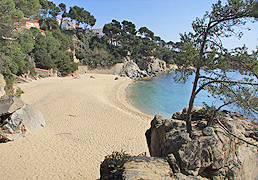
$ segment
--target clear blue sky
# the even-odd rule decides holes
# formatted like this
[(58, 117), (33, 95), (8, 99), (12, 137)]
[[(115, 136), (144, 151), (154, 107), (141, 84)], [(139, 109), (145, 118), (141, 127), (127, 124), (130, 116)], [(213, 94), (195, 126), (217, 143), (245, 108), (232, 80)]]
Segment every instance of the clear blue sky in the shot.
[[(141, 27), (145, 26), (149, 29), (154, 32), (155, 35), (160, 37), (167, 42), (170, 41), (178, 42), (180, 37), (178, 33), (182, 33), (192, 31), (191, 26), (192, 21), (194, 21), (196, 17), (202, 17), (205, 11), (210, 11), (212, 3), (216, 2), (216, 0), (52, 0), (56, 5), (63, 3), (67, 5), (67, 11), (69, 11), (69, 7), (76, 5), (83, 8), (91, 13), (97, 20), (94, 28), (102, 28), (104, 24), (109, 23), (114, 19), (115, 19), (121, 22), (125, 20), (133, 22), (136, 26), (137, 30)], [(247, 25), (253, 30), (249, 31), (245, 30), (243, 38), (240, 40), (233, 38), (224, 41), (224, 46), (228, 48), (233, 48), (237, 46), (241, 46), (244, 44), (251, 50), (255, 50), (258, 45), (258, 22), (256, 23)]]

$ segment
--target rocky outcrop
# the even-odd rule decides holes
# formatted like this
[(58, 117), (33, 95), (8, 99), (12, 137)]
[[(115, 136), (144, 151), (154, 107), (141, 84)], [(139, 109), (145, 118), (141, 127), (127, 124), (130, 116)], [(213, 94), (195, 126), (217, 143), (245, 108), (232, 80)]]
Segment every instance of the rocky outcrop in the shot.
[(187, 175), (180, 173), (173, 173), (171, 168), (167, 160), (167, 159), (162, 158), (158, 157), (152, 157), (138, 156), (131, 159), (134, 159), (130, 162), (125, 163), (123, 167), (122, 179), (127, 180), (138, 180), (142, 179), (151, 180), (207, 180), (209, 179), (199, 176), (195, 176)]
[(24, 136), (33, 132), (40, 128), (40, 127), (45, 126), (45, 122), (41, 113), (15, 96), (8, 96), (7, 98), (0, 100), (0, 140), (3, 141), (14, 140), (21, 135)]
[(156, 59), (153, 57), (143, 58), (145, 59), (140, 60), (137, 64), (132, 60), (128, 57), (126, 59), (125, 57), (125, 62), (121, 72), (120, 75), (129, 77), (133, 79), (148, 77), (152, 77), (156, 76), (160, 74), (170, 73), (171, 71), (171, 69), (167, 68), (166, 62), (162, 60), (158, 59)]
[(5, 95), (5, 90), (4, 90), (6, 83), (2, 74), (0, 74), (0, 98)]
[[(233, 180), (248, 179), (252, 180), (258, 178), (258, 157), (257, 152), (258, 136), (258, 132), (255, 126), (246, 120), (241, 120), (244, 118), (236, 113), (232, 113), (225, 111), (223, 116), (218, 121), (222, 124), (215, 123), (210, 126), (207, 126), (207, 121), (205, 118), (203, 110), (199, 107), (195, 107), (192, 124), (193, 128), (192, 138), (191, 139), (186, 131), (186, 125), (184, 118), (187, 109), (186, 108), (182, 111), (174, 114), (172, 119), (166, 119), (160, 115), (155, 116), (151, 123), (151, 128), (146, 132), (146, 136), (149, 149), (150, 155), (154, 157), (158, 157), (167, 158), (169, 164), (174, 174), (172, 175), (173, 179), (177, 176), (183, 179), (189, 179), (201, 177), (216, 180), (228, 179)], [(250, 142), (255, 145), (246, 144), (246, 142)]]
[(128, 57), (125, 57), (123, 61), (125, 62), (123, 63), (118, 63), (112, 66), (104, 66), (106, 67), (100, 66), (101, 67), (92, 68), (88, 66), (78, 66), (78, 70), (76, 71), (80, 74), (89, 73), (112, 74), (114, 74), (119, 75), (123, 77), (128, 77), (134, 79), (149, 77), (153, 77), (158, 75), (161, 74), (170, 73), (175, 71), (175, 67), (171, 65), (171, 68), (167, 68), (166, 62), (162, 60), (158, 59), (156, 59), (153, 57), (145, 58), (140, 61), (137, 63), (133, 60)]
[(145, 58), (138, 62), (137, 64), (140, 69), (141, 70), (142, 70), (146, 71), (149, 76), (152, 77), (157, 75), (160, 74), (168, 73), (168, 71), (167, 66), (165, 61), (158, 59), (157, 59), (153, 57), (147, 57), (149, 58)]
[(125, 62), (123, 66), (122, 70), (120, 74), (122, 76), (124, 76), (134, 79), (148, 77), (148, 75), (145, 70), (140, 70), (140, 69), (136, 63), (131, 60), (130, 60), (126, 62)]
[(151, 179), (155, 180), (162, 179), (162, 180), (171, 179), (172, 170), (171, 169), (168, 163), (165, 159), (161, 158), (149, 157), (133, 157), (133, 159), (131, 162), (125, 163), (124, 168), (123, 175), (123, 179), (129, 180), (142, 179)]

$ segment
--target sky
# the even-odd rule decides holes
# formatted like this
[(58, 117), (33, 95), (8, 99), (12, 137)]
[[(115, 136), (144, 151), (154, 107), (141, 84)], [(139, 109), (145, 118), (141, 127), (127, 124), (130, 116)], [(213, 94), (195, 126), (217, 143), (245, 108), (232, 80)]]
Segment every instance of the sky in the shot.
[[(76, 6), (82, 7), (93, 15), (97, 19), (95, 26), (92, 28), (102, 28), (105, 24), (109, 23), (114, 19), (120, 22), (124, 20), (130, 21), (136, 25), (137, 30), (141, 27), (146, 27), (152, 31), (155, 35), (160, 37), (167, 42), (171, 41), (176, 42), (180, 40), (179, 34), (192, 31), (191, 24), (197, 17), (201, 18), (206, 12), (211, 10), (211, 5), (217, 0), (71, 0), (51, 0), (57, 5), (63, 2), (67, 7), (67, 11), (69, 11), (69, 7), (77, 5)], [(244, 36), (239, 40), (235, 37), (224, 40), (223, 41), (224, 46), (230, 49), (240, 46), (246, 45), (250, 51), (255, 50), (258, 45), (258, 22), (253, 24), (249, 22), (245, 27), (251, 28), (251, 31), (243, 30)]]

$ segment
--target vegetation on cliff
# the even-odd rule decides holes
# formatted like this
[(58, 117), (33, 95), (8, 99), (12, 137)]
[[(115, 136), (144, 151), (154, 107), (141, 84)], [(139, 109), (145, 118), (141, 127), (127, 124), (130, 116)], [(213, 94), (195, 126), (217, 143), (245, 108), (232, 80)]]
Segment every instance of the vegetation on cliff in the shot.
[[(55, 69), (63, 75), (69, 74), (77, 69), (77, 65), (74, 61), (75, 56), (81, 64), (88, 65), (93, 67), (102, 66), (110, 66), (122, 61), (123, 57), (130, 56), (137, 61), (147, 56), (153, 56), (164, 60), (168, 63), (174, 62), (174, 54), (171, 42), (167, 44), (146, 27), (142, 27), (137, 31), (133, 22), (124, 21), (121, 23), (115, 20), (105, 25), (102, 31), (106, 34), (102, 37), (97, 37), (90, 29), (95, 25), (96, 19), (92, 14), (83, 8), (78, 6), (70, 7), (69, 11), (64, 3), (57, 5), (50, 1), (46, 0), (19, 1), (17, 0), (1, 0), (0, 13), (0, 43), (2, 47), (0, 51), (1, 63), (0, 73), (4, 74), (7, 84), (6, 90), (12, 91), (12, 84), (14, 80), (13, 74), (19, 76), (23, 74), (34, 75), (34, 67), (45, 69)], [(25, 18), (33, 19), (38, 21), (40, 26), (40, 30), (36, 28), (25, 29), (21, 28), (25, 22)], [(66, 19), (73, 23), (77, 26), (70, 29), (62, 29), (62, 24)], [(60, 22), (57, 21), (57, 16), (61, 18)]]
[[(76, 70), (78, 64), (74, 62), (74, 58), (79, 59), (79, 63), (93, 67), (104, 66), (111, 66), (119, 62), (128, 56), (136, 62), (141, 61), (151, 56), (164, 60), (167, 64), (176, 63), (180, 68), (180, 73), (177, 80), (185, 80), (189, 74), (195, 73), (195, 78), (193, 85), (193, 89), (189, 103), (189, 107), (187, 122), (188, 131), (191, 132), (191, 110), (196, 96), (202, 89), (206, 89), (216, 98), (221, 98), (225, 105), (237, 105), (250, 115), (257, 113), (257, 98), (254, 78), (257, 78), (257, 52), (249, 54), (246, 47), (241, 47), (230, 51), (223, 47), (221, 38), (236, 36), (240, 39), (243, 33), (235, 27), (243, 27), (248, 21), (255, 22), (257, 19), (257, 1), (251, 0), (228, 0), (224, 6), (220, 0), (212, 6), (212, 11), (206, 13), (202, 18), (198, 18), (192, 24), (193, 32), (189, 33), (181, 34), (181, 41), (176, 43), (172, 42), (167, 43), (146, 27), (140, 27), (137, 31), (134, 23), (125, 20), (121, 22), (114, 20), (104, 25), (103, 30), (104, 35), (100, 37), (93, 33), (91, 29), (95, 24), (96, 20), (92, 14), (83, 8), (76, 6), (72, 7), (68, 10), (64, 3), (57, 5), (50, 1), (46, 0), (21, 1), (13, 0), (1, 0), (0, 15), (0, 41), (1, 47), (0, 54), (1, 62), (0, 71), (4, 76), (7, 83), (6, 89), (12, 90), (12, 84), (14, 80), (14, 75), (30, 74), (33, 75), (35, 67), (46, 69), (56, 69), (63, 75), (69, 74)], [(24, 21), (24, 17), (38, 20), (41, 31), (37, 28), (23, 29), (20, 28)], [(232, 80), (225, 73), (230, 69), (238, 69), (240, 73), (250, 76), (241, 80)], [(62, 29), (60, 24), (66, 20), (73, 22), (78, 26), (69, 29)], [(209, 77), (200, 74), (201, 69), (213, 76)], [(55, 17), (62, 17), (59, 23)], [(221, 69), (220, 74), (213, 70)]]

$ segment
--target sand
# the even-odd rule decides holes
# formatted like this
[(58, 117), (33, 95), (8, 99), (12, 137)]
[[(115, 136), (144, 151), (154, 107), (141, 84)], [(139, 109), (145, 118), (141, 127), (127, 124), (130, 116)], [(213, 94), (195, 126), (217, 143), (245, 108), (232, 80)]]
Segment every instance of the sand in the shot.
[[(22, 179), (40, 179), (44, 180), (51, 179), (98, 179), (100, 163), (104, 160), (105, 155), (112, 153), (112, 151), (119, 151), (123, 150), (133, 155), (137, 155), (148, 151), (144, 133), (150, 126), (151, 117), (142, 113), (130, 105), (125, 96), (124, 89), (133, 81), (128, 78), (119, 77), (119, 80), (114, 80), (116, 76), (112, 75), (90, 74), (84, 74), (79, 80), (71, 77), (63, 78), (48, 78), (29, 83), (18, 85), (26, 92), (22, 96), (22, 100), (39, 110), (43, 115), (47, 125), (28, 136), (17, 141), (4, 144), (0, 144), (0, 180), (9, 179), (15, 180)], [(96, 78), (89, 78), (93, 76)]]

